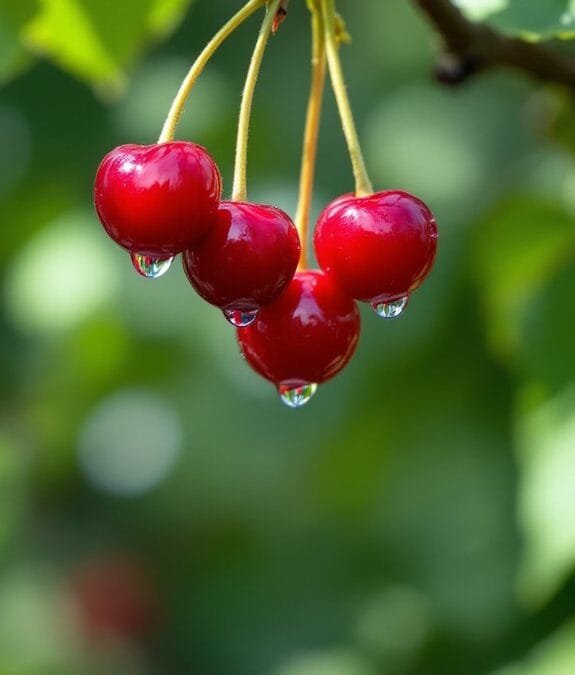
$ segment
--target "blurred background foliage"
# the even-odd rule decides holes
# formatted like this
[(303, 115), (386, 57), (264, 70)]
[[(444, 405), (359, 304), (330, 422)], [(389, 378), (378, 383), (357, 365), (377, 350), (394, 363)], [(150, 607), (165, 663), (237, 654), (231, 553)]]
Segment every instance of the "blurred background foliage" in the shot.
[[(413, 190), (433, 207), (440, 225), (440, 251), (433, 274), (400, 320), (386, 325), (366, 310), (361, 347), (349, 367), (302, 411), (288, 411), (239, 358), (232, 331), (218, 313), (194, 296), (178, 267), (153, 284), (136, 276), (125, 254), (104, 237), (91, 206), (92, 179), (99, 160), (114, 144), (155, 141), (169, 104), (192, 58), (238, 3), (221, 0), (0, 0), (0, 282), (0, 556), (0, 675), (254, 675), (572, 675), (575, 671), (575, 204), (575, 116), (567, 95), (508, 73), (489, 74), (456, 91), (441, 88), (428, 76), (435, 59), (434, 36), (408, 2), (340, 1), (355, 43), (343, 53), (362, 138), (376, 185)], [(271, 44), (257, 95), (250, 156), (250, 195), (294, 212), (299, 154), (308, 82), (309, 42), (305, 4), (292, 0), (289, 20)], [(238, 100), (257, 26), (255, 18), (234, 35), (208, 67), (189, 104), (178, 135), (205, 144), (217, 158), (229, 190)], [(469, 16), (530, 37), (569, 36), (575, 5), (565, 0), (457, 0)], [(327, 98), (314, 211), (351, 186), (351, 176), (332, 98)]]
[(540, 40), (554, 37), (569, 39), (575, 36), (575, 3), (569, 0), (453, 0), (453, 4), (459, 7), (472, 20), (486, 20), (507, 34), (520, 35), (531, 40)]

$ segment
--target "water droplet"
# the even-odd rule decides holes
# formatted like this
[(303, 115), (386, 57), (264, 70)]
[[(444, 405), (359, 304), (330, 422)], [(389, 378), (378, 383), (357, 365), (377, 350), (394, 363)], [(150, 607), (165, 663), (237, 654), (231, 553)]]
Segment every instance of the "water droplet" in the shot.
[(409, 299), (409, 295), (396, 300), (385, 302), (374, 303), (371, 305), (376, 314), (380, 317), (386, 319), (394, 319), (400, 316), (407, 306)]
[(303, 406), (308, 403), (317, 391), (318, 385), (314, 383), (311, 383), (298, 386), (280, 385), (278, 391), (281, 399), (284, 404), (291, 408), (298, 408)]
[(250, 325), (257, 319), (258, 310), (242, 310), (224, 309), (223, 313), (228, 322), (237, 327), (245, 327)]
[(174, 258), (173, 257), (161, 258), (143, 254), (131, 253), (131, 257), (132, 263), (136, 271), (143, 277), (151, 279), (156, 279), (164, 275), (170, 268)]

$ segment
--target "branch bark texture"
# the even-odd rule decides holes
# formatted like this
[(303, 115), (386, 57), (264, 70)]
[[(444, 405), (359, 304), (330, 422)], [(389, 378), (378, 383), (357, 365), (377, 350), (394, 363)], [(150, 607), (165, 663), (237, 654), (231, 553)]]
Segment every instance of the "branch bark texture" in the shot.
[(500, 67), (508, 67), (522, 71), (537, 79), (558, 84), (575, 91), (575, 58), (560, 52), (547, 42), (529, 42), (519, 38), (507, 37), (496, 30), (482, 23), (475, 23), (467, 19), (457, 7), (449, 0), (412, 0), (415, 5), (427, 18), (441, 36), (444, 44), (445, 53), (438, 67), (438, 75), (440, 79), (455, 84), (463, 81), (476, 72), (484, 71)]

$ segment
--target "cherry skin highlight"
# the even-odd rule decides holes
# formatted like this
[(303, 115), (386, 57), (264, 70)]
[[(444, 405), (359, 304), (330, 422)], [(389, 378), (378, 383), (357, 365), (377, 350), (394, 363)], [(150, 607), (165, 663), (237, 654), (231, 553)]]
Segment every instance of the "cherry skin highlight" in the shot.
[(210, 227), (217, 211), (221, 192), (221, 179), (217, 165), (205, 149), (195, 143), (175, 141), (150, 146), (132, 145), (119, 146), (106, 155), (98, 169), (95, 182), (95, 206), (104, 228), (111, 238), (130, 252), (158, 257), (169, 257), (181, 252), (202, 237)]
[(348, 363), (356, 348), (360, 332), (360, 318), (356, 303), (336, 285), (332, 279), (319, 270), (307, 270), (296, 273), (289, 286), (273, 303), (262, 309), (254, 323), (237, 331), (238, 341), (242, 352), (250, 366), (259, 374), (279, 387), (298, 387), (312, 383), (319, 384), (333, 377)]
[(196, 245), (186, 250), (183, 257), (184, 270), (190, 282), (200, 296), (210, 303), (227, 311), (254, 312), (273, 301), (287, 286), (295, 273), (300, 253), (299, 237), (295, 226), (289, 216), (276, 207), (243, 202), (222, 202), (208, 234)]
[(437, 246), (437, 226), (432, 213), (422, 201), (407, 192), (390, 190), (363, 197), (344, 195), (335, 200), (324, 209), (318, 220), (314, 237), (314, 245), (318, 261), (322, 269), (332, 275), (345, 291), (356, 299), (372, 303), (389, 302), (403, 298), (419, 287), (432, 268)]

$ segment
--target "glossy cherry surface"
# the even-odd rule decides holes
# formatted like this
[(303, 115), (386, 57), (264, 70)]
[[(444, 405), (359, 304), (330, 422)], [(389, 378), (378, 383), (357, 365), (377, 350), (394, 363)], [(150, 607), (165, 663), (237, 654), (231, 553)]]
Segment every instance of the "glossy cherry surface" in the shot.
[(193, 143), (176, 141), (151, 146), (125, 145), (115, 148), (102, 161), (97, 171), (95, 183), (95, 206), (103, 226), (112, 239), (130, 252), (161, 257), (167, 257), (179, 253), (202, 237), (211, 225), (218, 207), (221, 190), (221, 178), (215, 162), (204, 148)]
[(288, 288), (272, 303), (263, 309), (254, 323), (248, 327), (238, 329), (237, 335), (241, 350), (247, 361), (256, 372), (280, 387), (295, 387), (311, 383), (321, 383), (337, 374), (349, 361), (357, 345), (360, 332), (360, 318), (356, 303), (335, 284), (332, 279), (319, 270), (309, 270), (296, 273)]
[(372, 303), (389, 301), (407, 296), (420, 285), (431, 269), (437, 249), (437, 227), (432, 213), (421, 200), (406, 192), (395, 190), (390, 190), (363, 197), (344, 195), (328, 205), (319, 217), (314, 237), (314, 245), (318, 261), (322, 269), (333, 275), (339, 284), (354, 298)]
[(299, 237), (294, 224), (287, 214), (273, 206), (241, 202), (222, 202), (210, 231), (198, 244), (185, 251), (183, 258), (185, 272), (192, 285), (205, 300), (223, 309), (247, 312), (258, 310), (272, 301), (286, 288), (295, 273), (300, 253)]

